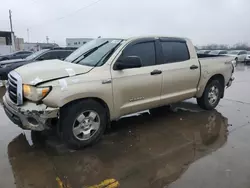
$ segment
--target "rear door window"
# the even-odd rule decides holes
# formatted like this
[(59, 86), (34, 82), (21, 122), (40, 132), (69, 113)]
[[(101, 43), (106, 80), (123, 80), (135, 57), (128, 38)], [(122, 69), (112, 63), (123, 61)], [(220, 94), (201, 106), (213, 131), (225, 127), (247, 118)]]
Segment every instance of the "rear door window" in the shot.
[(190, 59), (189, 51), (185, 42), (171, 41), (162, 41), (161, 43), (164, 59), (164, 63), (169, 63), (180, 62), (185, 61)]

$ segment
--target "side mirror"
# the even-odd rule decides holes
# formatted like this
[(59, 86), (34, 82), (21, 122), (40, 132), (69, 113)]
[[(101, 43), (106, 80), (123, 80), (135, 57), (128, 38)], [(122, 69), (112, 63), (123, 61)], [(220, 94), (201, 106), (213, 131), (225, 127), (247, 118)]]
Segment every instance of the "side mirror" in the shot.
[(117, 59), (119, 60), (115, 63), (115, 65), (114, 69), (116, 70), (120, 70), (134, 68), (138, 68), (142, 67), (142, 63), (140, 58), (137, 56), (128, 56), (121, 59)]

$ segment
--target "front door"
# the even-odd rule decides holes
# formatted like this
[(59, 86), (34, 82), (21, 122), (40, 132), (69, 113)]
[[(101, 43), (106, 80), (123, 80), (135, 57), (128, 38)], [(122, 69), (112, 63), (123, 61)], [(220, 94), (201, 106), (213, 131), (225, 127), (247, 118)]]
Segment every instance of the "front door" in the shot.
[(132, 56), (136, 56), (140, 58), (142, 63), (142, 67), (138, 68), (133, 68), (121, 70), (114, 70), (113, 67), (111, 69), (112, 81), (115, 109), (117, 117), (131, 113), (144, 110), (158, 106), (160, 101), (162, 75), (160, 72), (156, 74), (152, 73), (156, 68), (156, 58), (155, 39), (143, 39), (145, 40), (135, 41), (130, 44), (123, 50), (122, 57)]

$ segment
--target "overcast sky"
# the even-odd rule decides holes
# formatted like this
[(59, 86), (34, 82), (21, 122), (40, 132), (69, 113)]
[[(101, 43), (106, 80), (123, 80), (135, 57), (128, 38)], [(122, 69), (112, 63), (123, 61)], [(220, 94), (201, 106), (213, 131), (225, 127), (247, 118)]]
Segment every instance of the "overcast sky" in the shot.
[(27, 41), (27, 28), (29, 28), (30, 34), (30, 42), (45, 42), (48, 35), (50, 42), (56, 42), (61, 45), (65, 45), (65, 39), (71, 37), (77, 38), (80, 37), (125, 37), (143, 35), (154, 35), (181, 36), (190, 38), (195, 44), (200, 45), (211, 43), (233, 44), (239, 42), (246, 42), (250, 44), (250, 0), (98, 0), (70, 0), (0, 0), (0, 30), (10, 30), (9, 25), (8, 10), (12, 9), (13, 25), (15, 34)]

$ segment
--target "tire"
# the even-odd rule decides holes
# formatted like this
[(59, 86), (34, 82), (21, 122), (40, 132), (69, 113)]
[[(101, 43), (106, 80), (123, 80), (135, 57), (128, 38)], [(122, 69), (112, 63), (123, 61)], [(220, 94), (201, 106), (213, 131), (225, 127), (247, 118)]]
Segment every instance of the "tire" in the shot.
[(171, 110), (171, 105), (168, 105), (164, 106), (156, 108), (150, 109), (149, 111), (152, 116), (161, 116), (165, 114)]
[[(198, 98), (197, 97), (197, 102), (199, 106), (203, 109), (207, 110), (211, 110), (215, 108), (218, 104), (221, 98), (223, 92), (223, 88), (219, 81), (217, 80), (211, 80), (207, 85), (203, 93), (202, 97)], [(216, 98), (211, 99), (211, 96), (209, 99), (209, 95), (213, 89), (213, 88), (217, 88), (218, 89), (216, 96), (217, 94)]]
[(63, 140), (69, 146), (76, 149), (88, 146), (93, 144), (97, 142), (102, 136), (106, 128), (107, 120), (107, 114), (105, 108), (101, 104), (94, 100), (89, 99), (85, 100), (79, 101), (69, 104), (61, 109), (60, 120), (60, 124), (62, 132), (62, 136)]

